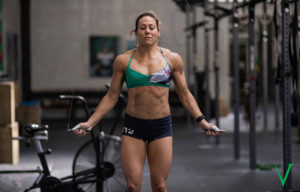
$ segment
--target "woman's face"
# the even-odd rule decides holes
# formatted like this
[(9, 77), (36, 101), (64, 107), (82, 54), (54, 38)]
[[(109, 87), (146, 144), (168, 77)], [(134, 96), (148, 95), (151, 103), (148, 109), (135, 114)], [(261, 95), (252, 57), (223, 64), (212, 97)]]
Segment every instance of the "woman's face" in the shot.
[(156, 21), (155, 19), (149, 16), (144, 16), (139, 20), (137, 30), (135, 33), (136, 36), (140, 45), (152, 45), (158, 42), (157, 41), (157, 40), (160, 35), (160, 31), (157, 26)]

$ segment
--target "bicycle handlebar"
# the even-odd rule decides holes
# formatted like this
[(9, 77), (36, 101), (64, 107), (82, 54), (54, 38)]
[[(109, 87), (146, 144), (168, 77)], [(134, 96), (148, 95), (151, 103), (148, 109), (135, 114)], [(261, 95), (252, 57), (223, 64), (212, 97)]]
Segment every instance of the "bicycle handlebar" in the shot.
[(83, 104), (86, 115), (87, 120), (88, 119), (90, 114), (89, 115), (89, 111), (87, 103), (84, 97), (76, 95), (60, 95), (59, 98), (63, 100), (72, 100), (70, 101), (75, 100), (77, 100), (82, 102)]
[[(78, 100), (82, 102), (84, 106), (84, 108), (86, 115), (86, 119), (88, 119), (90, 115), (87, 102), (85, 98), (83, 96), (75, 95), (59, 95), (59, 99), (65, 100), (69, 100), (73, 101), (74, 100)], [(126, 104), (127, 102), (127, 100), (125, 96), (121, 93), (120, 94), (119, 98)], [(105, 86), (108, 90), (110, 88), (110, 84), (108, 83), (106, 83)], [(113, 133), (114, 129), (115, 128), (113, 128), (111, 132), (111, 134)], [(115, 122), (115, 125), (113, 127), (116, 127), (117, 123), (116, 125), (117, 122)], [(119, 115), (121, 115), (121, 111), (122, 113), (121, 109)]]

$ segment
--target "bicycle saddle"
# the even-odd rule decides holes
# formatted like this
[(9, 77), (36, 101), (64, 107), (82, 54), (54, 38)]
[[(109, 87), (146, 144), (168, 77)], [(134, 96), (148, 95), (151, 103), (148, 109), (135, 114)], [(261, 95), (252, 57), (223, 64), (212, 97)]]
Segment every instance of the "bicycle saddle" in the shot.
[(27, 125), (25, 127), (26, 132), (30, 134), (30, 135), (34, 135), (43, 131), (47, 131), (48, 129), (48, 125), (44, 124), (46, 125), (31, 124)]

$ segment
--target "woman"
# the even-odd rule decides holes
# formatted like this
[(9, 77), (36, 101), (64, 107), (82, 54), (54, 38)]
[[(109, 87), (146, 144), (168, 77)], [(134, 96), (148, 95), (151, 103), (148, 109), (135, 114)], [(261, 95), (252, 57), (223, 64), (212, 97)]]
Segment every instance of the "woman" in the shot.
[(128, 192), (140, 192), (142, 183), (142, 174), (146, 157), (147, 156), (150, 169), (152, 191), (159, 192), (166, 192), (166, 182), (172, 162), (172, 128), (169, 102), (168, 101), (171, 76), (175, 85), (176, 91), (183, 105), (187, 110), (197, 121), (199, 126), (204, 130), (207, 135), (216, 135), (219, 133), (213, 130), (214, 125), (207, 122), (201, 112), (194, 98), (188, 89), (185, 78), (182, 59), (178, 54), (167, 49), (158, 47), (158, 38), (160, 34), (159, 21), (155, 15), (150, 12), (146, 12), (137, 17), (134, 33), (138, 41), (138, 46), (135, 50), (130, 50), (118, 56), (115, 60), (113, 66), (113, 74), (110, 88), (99, 104), (95, 112), (86, 123), (79, 123), (80, 129), (76, 130), (75, 135), (83, 136), (97, 124), (115, 105), (121, 92), (122, 84), (126, 82), (128, 89), (128, 100), (122, 137), (121, 157), (123, 170), (126, 178)]

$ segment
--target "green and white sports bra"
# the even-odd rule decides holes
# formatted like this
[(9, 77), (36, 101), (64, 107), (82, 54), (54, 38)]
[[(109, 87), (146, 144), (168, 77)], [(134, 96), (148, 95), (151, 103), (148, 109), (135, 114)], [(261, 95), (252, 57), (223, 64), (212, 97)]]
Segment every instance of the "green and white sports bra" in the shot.
[(172, 74), (171, 75), (172, 72), (166, 57), (165, 56), (161, 48), (160, 49), (167, 64), (167, 66), (157, 72), (154, 73), (150, 75), (146, 75), (136, 71), (130, 68), (130, 64), (134, 55), (136, 51), (136, 48), (134, 51), (130, 59), (127, 67), (125, 73), (125, 80), (127, 85), (127, 89), (132, 88), (144, 86), (156, 86), (165, 87), (169, 88)]

